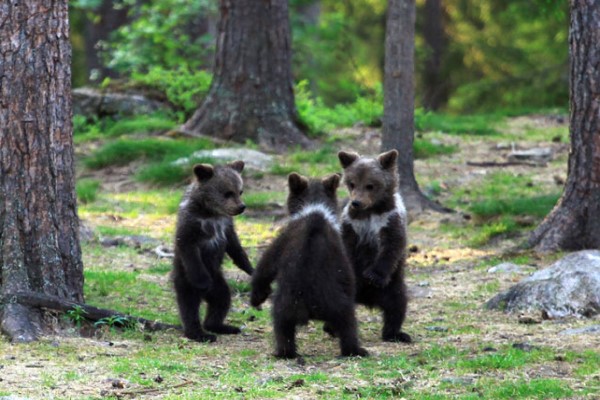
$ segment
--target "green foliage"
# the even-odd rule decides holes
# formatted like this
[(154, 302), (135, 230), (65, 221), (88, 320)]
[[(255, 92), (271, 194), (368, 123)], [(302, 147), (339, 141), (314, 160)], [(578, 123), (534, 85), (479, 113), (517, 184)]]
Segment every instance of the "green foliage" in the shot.
[(360, 122), (370, 126), (379, 125), (381, 117), (383, 113), (383, 95), (380, 87), (372, 96), (358, 97), (351, 103), (343, 104), (338, 104), (331, 108), (327, 107), (322, 99), (318, 97), (314, 98), (309, 90), (307, 81), (301, 81), (296, 86), (296, 104), (301, 121), (309, 128), (309, 132), (315, 135), (321, 134), (334, 128), (351, 126)]
[(106, 326), (111, 329), (115, 328), (119, 328), (132, 329), (136, 327), (137, 323), (133, 321), (125, 316), (119, 315), (114, 315), (100, 319), (93, 324), (96, 328)]
[(81, 326), (86, 319), (86, 315), (87, 313), (81, 306), (77, 305), (73, 307), (73, 308), (66, 311), (66, 317), (74, 324), (78, 327), (82, 327)]
[(448, 106), (452, 110), (495, 110), (499, 108), (564, 106), (568, 100), (567, 87), (568, 23), (567, 2), (558, 2), (564, 13), (547, 13), (542, 11), (547, 7), (539, 2), (500, 2), (492, 0), (483, 0), (471, 5), (458, 1), (450, 1), (446, 8), (450, 19), (447, 30), (451, 43), (447, 60), (449, 69), (448, 84), (453, 87)]
[(188, 156), (195, 151), (200, 150), (213, 148), (213, 144), (209, 139), (179, 140), (175, 140), (159, 138), (160, 139), (121, 139), (108, 143), (96, 151), (85, 160), (86, 167), (93, 169), (103, 168), (112, 165), (125, 165), (133, 161), (141, 159), (149, 161), (162, 161), (167, 157), (172, 160), (182, 157)]
[(180, 115), (179, 123), (191, 115), (199, 105), (209, 89), (212, 78), (212, 75), (208, 72), (191, 68), (184, 65), (179, 65), (172, 68), (166, 68), (159, 66), (152, 66), (146, 73), (135, 72), (131, 75), (134, 83), (155, 89), (165, 94), (166, 98), (178, 109), (183, 111), (183, 115)]
[(77, 198), (80, 203), (85, 204), (90, 203), (96, 201), (99, 188), (100, 188), (100, 181), (93, 179), (79, 179), (76, 184), (76, 190)]
[(128, 74), (132, 71), (147, 71), (156, 66), (166, 69), (174, 69), (182, 67), (192, 70), (196, 70), (200, 67), (210, 66), (211, 42), (209, 36), (194, 34), (199, 31), (204, 18), (215, 15), (216, 11), (214, 2), (207, 0), (151, 0), (143, 2), (131, 2), (130, 14), (133, 18), (131, 23), (121, 27), (115, 32), (108, 46), (106, 57), (108, 66), (114, 70)]

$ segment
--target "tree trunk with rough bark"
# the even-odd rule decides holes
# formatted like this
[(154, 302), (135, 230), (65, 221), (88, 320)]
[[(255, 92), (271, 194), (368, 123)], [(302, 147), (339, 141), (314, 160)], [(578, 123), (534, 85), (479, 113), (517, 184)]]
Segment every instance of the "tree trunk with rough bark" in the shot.
[(50, 295), (76, 302), (83, 301), (83, 270), (78, 234), (78, 222), (74, 184), (71, 108), (71, 49), (69, 39), (68, 9), (67, 0), (21, 0), (0, 2), (0, 296), (3, 300), (0, 310), (0, 329), (14, 341), (34, 341), (43, 327), (40, 313), (37, 308), (22, 304), (12, 297), (17, 292), (25, 291)]
[(570, 0), (570, 11), (569, 45), (570, 51), (570, 129), (571, 147), (568, 164), (568, 175), (564, 191), (557, 205), (532, 234), (528, 242), (540, 252), (600, 248), (600, 67), (600, 0)]
[(287, 0), (220, 0), (220, 18), (213, 81), (204, 103), (182, 127), (182, 131), (192, 135), (208, 135), (222, 139), (240, 142), (252, 140), (267, 148), (281, 149), (296, 145), (308, 146), (309, 141), (299, 128), (295, 105), (291, 67), (291, 42)]
[(400, 189), (407, 207), (410, 211), (419, 212), (425, 209), (432, 209), (436, 211), (449, 211), (443, 207), (431, 201), (421, 192), (414, 173), (414, 156), (413, 152), (414, 130), (414, 49), (415, 27), (415, 0), (388, 0), (388, 4), (386, 28), (384, 80), (384, 107), (382, 140), (381, 151), (387, 151), (395, 148), (399, 153), (398, 162), (398, 169), (400, 180)]

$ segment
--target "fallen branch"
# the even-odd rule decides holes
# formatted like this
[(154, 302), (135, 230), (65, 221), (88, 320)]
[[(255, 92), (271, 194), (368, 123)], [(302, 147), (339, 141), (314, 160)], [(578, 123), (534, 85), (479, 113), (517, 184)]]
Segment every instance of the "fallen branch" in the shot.
[(164, 392), (164, 391), (178, 388), (193, 384), (193, 381), (186, 381), (176, 385), (166, 387), (158, 388), (152, 388), (135, 390), (119, 391), (111, 391), (110, 394), (117, 397), (130, 396), (135, 396), (139, 395), (160, 392)]
[(90, 305), (75, 302), (56, 296), (30, 292), (19, 292), (0, 298), (0, 303), (6, 304), (15, 303), (31, 307), (42, 308), (65, 312), (78, 308), (82, 310), (86, 319), (93, 321), (97, 321), (104, 318), (119, 317), (130, 321), (139, 323), (145, 330), (152, 331), (175, 329), (180, 330), (181, 326), (167, 324), (121, 313), (114, 310), (98, 308)]
[(541, 163), (536, 163), (520, 161), (497, 162), (475, 162), (469, 161), (466, 163), (468, 166), (487, 167), (498, 167), (519, 166), (523, 166), (540, 167), (545, 165), (539, 164)]

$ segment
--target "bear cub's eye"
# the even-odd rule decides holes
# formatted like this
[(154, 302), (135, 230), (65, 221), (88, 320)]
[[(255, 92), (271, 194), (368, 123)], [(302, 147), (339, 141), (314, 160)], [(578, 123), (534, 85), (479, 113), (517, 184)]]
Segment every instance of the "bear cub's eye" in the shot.
[(234, 197), (235, 195), (236, 194), (232, 191), (229, 191), (225, 193), (224, 196), (226, 199), (230, 199)]
[(353, 190), (355, 188), (355, 184), (353, 182), (349, 182), (348, 185), (351, 190)]
[(374, 189), (374, 185), (372, 184), (367, 184), (365, 187), (367, 191), (372, 191)]

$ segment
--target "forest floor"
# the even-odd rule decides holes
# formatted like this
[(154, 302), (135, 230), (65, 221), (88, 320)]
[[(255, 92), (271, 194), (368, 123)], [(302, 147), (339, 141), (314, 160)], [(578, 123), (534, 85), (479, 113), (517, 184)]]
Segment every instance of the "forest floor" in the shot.
[[(228, 261), (224, 267), (235, 296), (228, 320), (244, 329), (242, 335), (220, 336), (215, 344), (200, 344), (183, 339), (179, 331), (153, 332), (116, 328), (113, 321), (104, 321), (93, 329), (84, 321), (82, 330), (68, 325), (62, 315), (48, 314), (57, 329), (36, 343), (14, 345), (0, 340), (0, 398), (67, 399), (134, 398), (138, 399), (389, 398), (422, 399), (600, 399), (600, 335), (564, 335), (565, 330), (598, 324), (600, 319), (545, 320), (539, 315), (517, 315), (483, 309), (484, 302), (534, 271), (553, 263), (561, 254), (540, 255), (522, 248), (528, 234), (544, 216), (538, 212), (485, 214), (478, 205), (518, 199), (558, 196), (566, 177), (569, 133), (562, 117), (541, 115), (506, 119), (496, 123), (497, 134), (480, 135), (422, 132), (417, 138), (456, 149), (453, 153), (416, 160), (415, 168), (420, 185), (429, 196), (457, 211), (448, 215), (430, 212), (410, 216), (407, 282), (412, 295), (404, 328), (414, 339), (412, 344), (385, 343), (380, 340), (381, 314), (358, 306), (360, 342), (371, 352), (368, 358), (340, 358), (337, 342), (322, 332), (322, 324), (315, 321), (297, 331), (300, 359), (287, 361), (273, 359), (273, 339), (269, 306), (260, 311), (248, 307), (248, 278)], [(131, 179), (139, 164), (88, 171), (80, 167), (79, 175), (101, 180), (99, 199), (80, 207), (80, 215), (95, 237), (83, 243), (87, 301), (91, 304), (177, 325), (178, 316), (169, 279), (170, 259), (158, 257), (153, 249), (160, 244), (170, 247), (175, 221), (175, 209), (183, 187), (157, 189)], [(285, 174), (245, 172), (245, 196), (255, 196), (256, 209), (236, 219), (237, 230), (255, 265), (263, 248), (275, 234), (281, 218), (286, 186)], [(355, 150), (363, 154), (378, 154), (380, 134), (377, 128), (357, 127), (337, 131), (328, 156), (318, 170), (333, 170), (337, 149)], [(553, 160), (543, 165), (480, 166), (467, 163), (503, 163), (511, 150), (541, 147), (553, 149)], [(277, 163), (300, 168), (301, 174), (313, 171), (296, 155), (277, 156)], [(489, 273), (488, 269), (505, 261), (520, 265), (522, 273)], [(98, 144), (78, 147), (78, 157), (84, 157)]]

